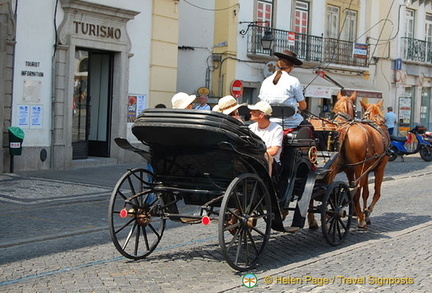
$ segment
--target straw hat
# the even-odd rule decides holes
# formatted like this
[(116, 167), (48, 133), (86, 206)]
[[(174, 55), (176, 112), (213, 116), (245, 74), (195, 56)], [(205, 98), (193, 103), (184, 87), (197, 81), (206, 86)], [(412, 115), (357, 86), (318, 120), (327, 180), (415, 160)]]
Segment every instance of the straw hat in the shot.
[(264, 101), (260, 101), (254, 105), (248, 105), (248, 108), (251, 110), (256, 110), (260, 111), (269, 116), (273, 115), (272, 114), (272, 108), (270, 104)]
[(304, 63), (298, 59), (296, 54), (288, 50), (284, 50), (283, 52), (275, 52), (274, 55), (281, 59), (287, 59), (292, 61), (294, 65), (301, 65)]
[(239, 108), (240, 107), (244, 105), (242, 104), (238, 104), (236, 99), (230, 95), (226, 96), (225, 96), (219, 100), (217, 105), (213, 107), (213, 111), (216, 111), (228, 115), (232, 112)]
[(172, 98), (171, 102), (174, 109), (186, 109), (186, 107), (192, 103), (196, 98), (196, 96), (194, 95), (187, 95), (189, 94), (182, 92), (178, 92), (180, 93), (176, 93)]

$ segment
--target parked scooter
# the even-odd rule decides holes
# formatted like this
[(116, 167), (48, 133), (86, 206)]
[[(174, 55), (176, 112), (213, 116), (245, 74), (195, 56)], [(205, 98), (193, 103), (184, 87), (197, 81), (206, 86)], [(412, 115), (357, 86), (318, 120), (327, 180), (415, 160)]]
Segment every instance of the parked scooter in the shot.
[(429, 162), (432, 161), (432, 144), (430, 140), (426, 136), (426, 131), (425, 127), (421, 125), (417, 125), (417, 126), (410, 130), (406, 137), (401, 137), (391, 136), (391, 143), (390, 156), (389, 161), (393, 161), (398, 157), (396, 156), (401, 156), (402, 160), (404, 159), (403, 156), (413, 154), (420, 153), (421, 158), (425, 161)]
[(432, 144), (432, 132), (426, 132), (424, 133), (426, 134), (422, 135), (424, 140), (427, 142), (430, 142), (428, 143)]

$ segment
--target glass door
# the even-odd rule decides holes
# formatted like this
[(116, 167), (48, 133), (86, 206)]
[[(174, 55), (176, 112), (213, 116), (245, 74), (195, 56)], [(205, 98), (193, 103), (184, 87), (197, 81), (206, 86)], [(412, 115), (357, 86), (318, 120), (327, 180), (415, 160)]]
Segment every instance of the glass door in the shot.
[(73, 107), (72, 137), (73, 159), (85, 159), (89, 156), (109, 157), (110, 137), (111, 106), (112, 80), (112, 64), (113, 57), (112, 53), (92, 50), (77, 50), (75, 56), (74, 93), (72, 109)]
[(73, 113), (72, 128), (72, 137), (73, 159), (85, 159), (88, 155), (87, 138), (88, 122), (87, 115), (88, 105), (88, 58), (89, 54), (88, 51), (81, 50), (77, 50), (75, 54), (74, 92), (72, 108)]

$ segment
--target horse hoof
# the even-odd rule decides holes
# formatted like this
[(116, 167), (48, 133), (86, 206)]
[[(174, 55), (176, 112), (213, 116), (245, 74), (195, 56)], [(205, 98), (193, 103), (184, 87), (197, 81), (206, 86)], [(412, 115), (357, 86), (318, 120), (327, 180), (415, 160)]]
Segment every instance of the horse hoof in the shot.
[(362, 230), (367, 230), (368, 228), (367, 224), (365, 223), (364, 225), (360, 225), (359, 223), (358, 228)]
[(372, 213), (368, 210), (365, 210), (364, 212), (366, 224), (369, 225), (371, 225), (370, 214)]

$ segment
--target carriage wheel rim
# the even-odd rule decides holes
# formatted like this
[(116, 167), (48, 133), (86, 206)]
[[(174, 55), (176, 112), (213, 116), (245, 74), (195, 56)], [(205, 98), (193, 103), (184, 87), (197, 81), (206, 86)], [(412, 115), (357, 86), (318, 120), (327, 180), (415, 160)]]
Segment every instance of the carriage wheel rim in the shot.
[(347, 185), (342, 182), (334, 182), (329, 187), (323, 199), (322, 207), (322, 232), (327, 242), (332, 245), (338, 245), (343, 242), (349, 233), (352, 217), (353, 206), (351, 194)]
[[(162, 238), (165, 227), (165, 220), (158, 211), (160, 200), (157, 195), (153, 192), (151, 183), (144, 179), (153, 176), (147, 169), (137, 168), (126, 172), (118, 181), (114, 189), (110, 200), (109, 209), (109, 228), (112, 241), (117, 250), (124, 256), (131, 259), (140, 259), (144, 258), (154, 251)], [(121, 209), (126, 209), (128, 216), (124, 218), (120, 215)]]
[[(270, 235), (271, 229), (271, 203), (268, 191), (262, 180), (254, 174), (242, 174), (234, 179), (227, 189), (221, 205), (219, 225), (219, 241), (222, 252), (228, 264), (233, 268), (239, 271), (245, 271), (255, 266), (261, 257)], [(246, 190), (245, 186), (256, 186), (250, 190), (256, 190), (249, 194)], [(235, 208), (228, 207), (235, 202)], [(262, 206), (270, 207), (266, 210)], [(262, 196), (258, 195), (263, 192)]]

